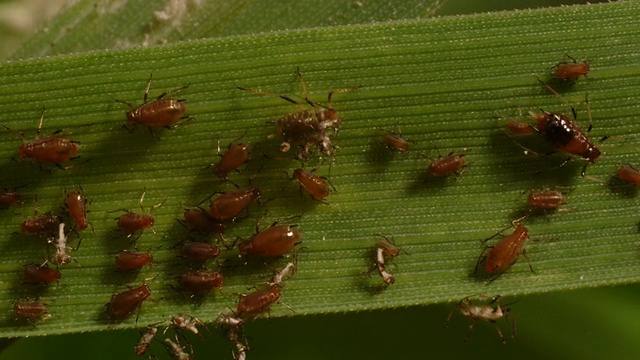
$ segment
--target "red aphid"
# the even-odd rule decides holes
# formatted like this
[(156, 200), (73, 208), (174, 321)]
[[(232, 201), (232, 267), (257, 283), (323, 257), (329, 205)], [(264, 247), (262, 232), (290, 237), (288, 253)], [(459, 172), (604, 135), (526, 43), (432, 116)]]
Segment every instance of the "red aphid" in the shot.
[(14, 304), (14, 311), (15, 315), (19, 318), (30, 320), (34, 320), (40, 318), (44, 315), (48, 313), (48, 305), (40, 301), (16, 301)]
[(250, 148), (249, 144), (237, 144), (239, 145), (230, 146), (221, 159), (217, 164), (213, 165), (214, 169), (214, 174), (218, 177), (223, 179), (227, 179), (230, 172), (235, 170), (241, 166), (245, 163), (250, 160)]
[(54, 234), (59, 231), (59, 226), (62, 222), (61, 217), (49, 213), (43, 215), (35, 216), (24, 221), (21, 226), (21, 230), (22, 234), (29, 235), (38, 235), (49, 236)]
[(630, 184), (635, 185), (640, 185), (640, 172), (631, 165), (623, 165), (618, 168), (617, 173), (617, 177), (621, 180)]
[(119, 217), (117, 220), (117, 228), (121, 231), (127, 236), (125, 237), (130, 237), (134, 234), (144, 230), (145, 229), (152, 228), (154, 224), (154, 217), (150, 214), (140, 214), (131, 212), (127, 212)]
[(45, 264), (40, 266), (36, 265), (28, 265), (25, 267), (24, 276), (25, 282), (31, 284), (47, 284), (59, 281), (61, 277), (61, 273), (57, 270), (51, 268)]
[(269, 309), (272, 305), (278, 301), (281, 296), (281, 289), (277, 286), (272, 286), (265, 290), (259, 290), (249, 294), (241, 295), (238, 304), (236, 314), (240, 317), (246, 319), (252, 318)]
[(466, 160), (464, 154), (456, 154), (452, 152), (446, 156), (434, 161), (429, 165), (428, 170), (431, 175), (437, 177), (448, 176), (454, 174), (460, 174), (462, 169), (466, 166)]
[(505, 125), (507, 129), (511, 134), (518, 135), (526, 135), (534, 133), (535, 130), (533, 129), (531, 125), (525, 122), (522, 122), (514, 120), (509, 120)]
[(194, 208), (185, 210), (183, 214), (185, 220), (178, 220), (182, 225), (190, 231), (201, 232), (199, 233), (208, 234), (223, 235), (225, 231), (225, 225), (218, 220), (216, 220), (209, 216), (206, 211), (200, 208)]
[(587, 75), (590, 71), (590, 67), (587, 59), (582, 63), (578, 63), (573, 57), (566, 56), (574, 62), (570, 63), (560, 63), (555, 66), (554, 74), (556, 78), (563, 80), (572, 82), (576, 81), (578, 77), (583, 76), (588, 79)]
[(547, 190), (537, 192), (533, 192), (528, 195), (528, 203), (532, 208), (537, 209), (557, 209), (566, 202), (566, 197), (560, 191)]
[[(526, 258), (524, 246), (529, 237), (528, 229), (522, 223), (515, 226), (514, 222), (515, 229), (512, 234), (504, 236), (504, 238), (494, 246), (487, 246), (481, 254), (476, 265), (476, 271), (481, 261), (486, 258), (486, 270), (488, 274), (498, 276), (506, 271), (516, 262), (520, 255), (524, 253)], [(488, 249), (489, 251), (487, 255), (483, 256)], [(531, 270), (533, 270), (530, 265)]]
[(87, 228), (89, 223), (87, 217), (87, 200), (80, 191), (72, 191), (67, 194), (66, 199), (66, 204), (67, 210), (69, 214), (73, 219), (75, 223), (75, 228), (78, 230), (83, 230)]
[(318, 200), (322, 200), (330, 195), (330, 190), (329, 185), (327, 181), (324, 177), (317, 176), (311, 173), (299, 168), (294, 170), (293, 177), (299, 182), (301, 187), (305, 189), (313, 199)]
[(213, 289), (221, 287), (224, 283), (224, 278), (222, 274), (206, 270), (199, 270), (182, 274), (179, 279), (179, 283), (182, 288), (190, 293), (197, 294), (209, 293)]
[(4, 191), (0, 192), (0, 209), (6, 209), (10, 207), (11, 205), (21, 203), (21, 195), (18, 193), (14, 191)]
[(269, 257), (277, 257), (285, 255), (298, 244), (301, 243), (301, 239), (302, 235), (295, 226), (278, 225), (274, 225), (262, 231), (259, 231), (248, 240), (239, 244), (238, 247), (240, 255), (244, 257), (264, 258)]
[(189, 242), (184, 244), (181, 250), (181, 255), (185, 258), (191, 261), (198, 262), (206, 262), (206, 261), (217, 257), (220, 253), (220, 248), (218, 245), (214, 245), (204, 242)]
[(408, 141), (393, 133), (388, 133), (384, 135), (382, 140), (382, 144), (389, 149), (397, 151), (404, 153), (409, 151), (409, 143)]
[(261, 195), (260, 190), (256, 187), (246, 189), (234, 192), (224, 193), (211, 202), (209, 212), (209, 216), (220, 221), (226, 221), (235, 219), (239, 215), (246, 209), (248, 208), (251, 203), (259, 201)]
[(153, 261), (153, 257), (150, 253), (140, 252), (134, 252), (123, 250), (115, 259), (115, 263), (117, 268), (124, 271), (139, 269), (146, 265), (151, 265)]
[(129, 316), (142, 305), (142, 303), (151, 295), (151, 289), (146, 283), (140, 286), (118, 294), (113, 295), (110, 302), (107, 305), (107, 312), (110, 317), (115, 320), (121, 320)]

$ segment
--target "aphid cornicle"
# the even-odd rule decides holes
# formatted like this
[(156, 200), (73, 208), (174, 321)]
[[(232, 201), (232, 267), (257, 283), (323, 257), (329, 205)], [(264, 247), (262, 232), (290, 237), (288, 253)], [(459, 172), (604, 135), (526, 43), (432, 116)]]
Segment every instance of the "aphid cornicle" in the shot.
[(150, 253), (140, 252), (135, 252), (124, 250), (115, 258), (116, 267), (120, 270), (125, 271), (139, 269), (147, 265), (151, 265), (153, 261), (153, 257)]
[[(298, 147), (297, 159), (305, 159), (309, 154), (312, 148), (317, 147), (321, 154), (325, 154), (330, 157), (334, 151), (331, 141), (331, 134), (337, 132), (342, 120), (335, 109), (332, 106), (332, 98), (334, 93), (351, 91), (355, 89), (345, 89), (337, 91), (329, 91), (326, 106), (309, 99), (306, 85), (303, 78), (302, 72), (297, 67), (297, 74), (300, 80), (303, 92), (303, 100), (313, 109), (302, 110), (285, 116), (276, 121), (276, 135), (282, 138), (281, 149), (282, 152), (287, 152), (293, 147)], [(239, 90), (248, 91), (258, 94), (277, 96), (296, 105), (300, 105), (300, 103), (288, 96), (270, 93), (250, 88), (238, 87)]]
[(313, 199), (321, 201), (325, 198), (329, 196), (331, 193), (329, 186), (328, 180), (323, 177), (315, 175), (313, 173), (305, 171), (304, 169), (299, 168), (294, 170), (293, 177), (300, 183), (300, 187), (306, 190), (306, 191)]
[[(470, 336), (473, 331), (475, 326), (479, 320), (484, 320), (495, 325), (499, 336), (502, 342), (506, 344), (506, 341), (499, 326), (496, 321), (504, 317), (506, 319), (511, 310), (500, 304), (502, 297), (501, 295), (496, 295), (485, 305), (476, 305), (472, 303), (470, 297), (466, 297), (456, 304), (449, 314), (445, 323), (444, 327), (447, 327), (450, 322), (454, 312), (457, 310), (464, 316), (473, 320), (473, 322), (470, 326), (465, 341), (468, 341)], [(515, 338), (516, 332), (515, 321), (512, 321), (512, 338)]]
[(640, 172), (636, 168), (629, 164), (625, 165), (620, 165), (616, 173), (617, 177), (621, 180), (627, 183), (634, 185), (640, 185)]
[[(250, 160), (250, 144), (242, 144), (232, 145), (230, 144), (228, 149), (222, 156), (219, 162), (212, 165), (214, 169), (214, 174), (218, 177), (226, 180), (230, 172), (235, 170)], [(220, 148), (218, 143), (218, 154), (220, 154)]]
[(582, 63), (578, 63), (576, 59), (568, 55), (566, 56), (573, 62), (562, 62), (557, 64), (554, 68), (554, 76), (559, 79), (566, 81), (575, 82), (581, 75), (588, 79), (587, 75), (590, 71), (589, 61), (585, 59)]
[(234, 192), (225, 193), (219, 196), (210, 203), (208, 215), (213, 218), (220, 221), (232, 221), (239, 215), (248, 208), (251, 203), (259, 201), (261, 195), (260, 190), (256, 187), (246, 189)]
[[(480, 263), (486, 259), (486, 272), (492, 276), (492, 281), (505, 272), (516, 262), (522, 253), (529, 263), (530, 270), (533, 271), (525, 250), (524, 246), (529, 237), (528, 229), (518, 221), (523, 219), (519, 219), (511, 223), (515, 229), (512, 234), (504, 236), (499, 232), (491, 237), (483, 241), (485, 242), (497, 236), (503, 236), (503, 239), (495, 245), (491, 246), (486, 246), (483, 250), (478, 259), (474, 272), (477, 272)], [(485, 256), (486, 251), (489, 250), (488, 254)]]
[(21, 203), (22, 201), (21, 195), (17, 192), (13, 191), (7, 191), (5, 190), (0, 192), (0, 209), (6, 209), (15, 204)]
[(181, 250), (181, 254), (185, 259), (196, 262), (205, 262), (209, 260), (217, 257), (220, 253), (220, 248), (218, 245), (214, 245), (204, 242), (187, 242), (182, 246)]
[(127, 128), (131, 133), (137, 125), (147, 126), (153, 134), (152, 127), (164, 127), (170, 129), (181, 120), (186, 118), (184, 115), (187, 109), (184, 103), (186, 99), (168, 99), (163, 97), (171, 93), (188, 88), (190, 84), (178, 88), (161, 94), (153, 102), (147, 102), (152, 76), (150, 75), (144, 94), (143, 103), (136, 108), (130, 103), (122, 100), (114, 99), (117, 102), (127, 105), (131, 110), (126, 113), (127, 119)]
[(199, 270), (185, 273), (180, 276), (179, 281), (181, 288), (193, 294), (205, 294), (224, 285), (224, 278), (221, 273), (205, 270)]
[(16, 301), (14, 304), (14, 312), (17, 317), (28, 320), (34, 320), (40, 318), (44, 315), (48, 313), (48, 305), (40, 301), (36, 300), (37, 301)]
[[(53, 164), (64, 170), (72, 168), (74, 166), (62, 166), (61, 164), (68, 162), (75, 159), (80, 147), (78, 142), (71, 140), (64, 136), (54, 135), (38, 138), (42, 127), (44, 116), (44, 108), (43, 108), (35, 139), (31, 141), (25, 142), (21, 145), (18, 152), (21, 159), (29, 158), (42, 163), (48, 163)], [(18, 130), (18, 134), (25, 140), (24, 134)], [(5, 126), (5, 129), (12, 130)]]
[(87, 210), (86, 205), (88, 200), (84, 196), (82, 191), (73, 191), (67, 193), (65, 204), (69, 214), (73, 219), (75, 223), (75, 229), (79, 230), (83, 230), (88, 227)]
[(296, 245), (301, 243), (302, 234), (297, 229), (294, 225), (277, 225), (277, 222), (272, 224), (269, 228), (260, 231), (257, 225), (256, 232), (250, 239), (239, 244), (238, 247), (239, 252), (242, 257), (261, 258), (277, 257), (287, 255)]
[(22, 234), (29, 235), (35, 235), (50, 236), (55, 234), (59, 230), (59, 226), (62, 222), (62, 217), (48, 213), (47, 214), (35, 216), (24, 221), (21, 226), (21, 230)]
[(146, 283), (140, 286), (118, 294), (113, 295), (110, 302), (107, 305), (107, 312), (110, 317), (115, 320), (122, 320), (129, 316), (142, 305), (142, 304), (151, 294), (151, 289)]
[(26, 266), (24, 272), (24, 279), (26, 283), (33, 284), (48, 284), (59, 281), (61, 277), (60, 271), (51, 268), (47, 265), (46, 261), (43, 265), (35, 265), (31, 264)]

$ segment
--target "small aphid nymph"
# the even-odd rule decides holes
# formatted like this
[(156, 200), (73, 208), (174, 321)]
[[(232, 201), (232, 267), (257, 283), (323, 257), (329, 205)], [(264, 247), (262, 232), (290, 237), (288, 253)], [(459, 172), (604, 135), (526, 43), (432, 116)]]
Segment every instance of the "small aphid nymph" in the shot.
[[(148, 214), (138, 214), (125, 209), (115, 210), (116, 211), (125, 211), (125, 213), (116, 219), (117, 221), (117, 227), (127, 238), (131, 238), (135, 234), (141, 234), (142, 230), (149, 229), (155, 234), (153, 227), (155, 220), (151, 213), (155, 208), (160, 207), (162, 202), (151, 207)], [(146, 192), (143, 192), (139, 202), (140, 208), (144, 213), (143, 203)]]
[(214, 289), (222, 287), (224, 283), (224, 277), (220, 273), (207, 270), (199, 270), (182, 274), (179, 279), (180, 288), (192, 294), (207, 294)]
[[(519, 222), (523, 219), (519, 219), (512, 222), (512, 226), (515, 228), (512, 234), (504, 236), (499, 232), (491, 237), (483, 241), (485, 242), (497, 236), (501, 236), (504, 238), (495, 245), (485, 247), (479, 257), (474, 272), (477, 272), (480, 263), (486, 259), (486, 273), (492, 276), (492, 281), (508, 270), (518, 259), (522, 253), (529, 263), (530, 270), (533, 271), (527, 255), (524, 246), (529, 237), (528, 229)], [(489, 250), (486, 256), (484, 254)]]
[(123, 320), (129, 316), (142, 305), (142, 304), (151, 294), (151, 288), (146, 284), (143, 285), (118, 294), (113, 295), (110, 302), (106, 305), (108, 315), (114, 320)]
[(48, 213), (47, 214), (36, 216), (32, 218), (27, 219), (23, 222), (21, 226), (21, 230), (22, 234), (29, 235), (53, 236), (59, 229), (59, 226), (62, 222), (62, 217)]
[(150, 253), (140, 252), (135, 252), (124, 250), (115, 258), (116, 267), (120, 270), (125, 271), (141, 269), (143, 267), (147, 265), (152, 265), (153, 261), (153, 257)]
[(581, 75), (588, 79), (587, 75), (590, 71), (589, 61), (585, 59), (582, 63), (578, 63), (576, 59), (568, 55), (566, 56), (573, 62), (562, 62), (557, 64), (554, 68), (554, 76), (559, 79), (565, 81), (571, 82), (575, 82)]
[(24, 279), (26, 283), (31, 284), (48, 284), (59, 281), (61, 277), (60, 271), (51, 268), (49, 268), (48, 261), (41, 265), (26, 265), (24, 273)]
[(505, 125), (510, 134), (515, 135), (528, 135), (534, 133), (535, 131), (532, 126), (528, 123), (515, 120), (509, 120)]
[[(471, 334), (478, 320), (483, 320), (491, 323), (495, 325), (502, 343), (506, 344), (506, 341), (500, 328), (497, 323), (498, 320), (504, 317), (506, 319), (511, 310), (500, 304), (502, 297), (501, 295), (496, 295), (485, 305), (474, 305), (469, 297), (466, 297), (456, 304), (449, 314), (444, 327), (447, 327), (455, 311), (459, 311), (462, 315), (473, 320), (473, 322), (470, 326), (465, 341), (468, 341)], [(513, 330), (512, 334), (512, 338), (515, 338), (516, 333), (515, 322), (513, 320), (512, 325)]]
[(466, 166), (466, 160), (464, 154), (457, 154), (451, 151), (447, 156), (443, 157), (439, 156), (437, 160), (432, 161), (428, 168), (430, 175), (436, 177), (443, 177), (453, 175), (460, 175)]
[(65, 204), (69, 214), (73, 219), (75, 223), (75, 229), (79, 230), (83, 230), (87, 228), (89, 223), (87, 217), (87, 207), (86, 209), (87, 200), (84, 196), (82, 191), (73, 191), (67, 193)]
[(31, 321), (41, 318), (46, 314), (48, 314), (48, 308), (47, 304), (37, 300), (35, 301), (16, 301), (14, 304), (14, 312), (17, 317), (23, 319)]
[(620, 165), (616, 173), (617, 177), (621, 180), (629, 184), (634, 185), (640, 185), (640, 172), (636, 168), (629, 164), (625, 165)]
[[(234, 145), (230, 144), (226, 152), (221, 157), (220, 162), (211, 165), (214, 169), (214, 174), (219, 178), (227, 180), (230, 172), (235, 170), (250, 160), (250, 148), (249, 144), (241, 144)], [(218, 141), (218, 154), (220, 154), (220, 147)]]
[(254, 318), (261, 313), (267, 311), (272, 305), (278, 301), (281, 296), (281, 291), (279, 286), (272, 286), (264, 290), (259, 290), (249, 294), (241, 295), (238, 304), (236, 314), (243, 319), (250, 319)]
[(190, 261), (202, 263), (215, 258), (220, 254), (220, 248), (218, 245), (214, 245), (204, 242), (187, 242), (182, 246), (181, 253), (182, 257)]
[(304, 170), (300, 168), (294, 170), (293, 174), (293, 178), (297, 180), (300, 184), (301, 189), (305, 189), (308, 194), (314, 199), (320, 201), (329, 196), (331, 192), (330, 189), (330, 185), (325, 177), (318, 176)]
[(549, 210), (553, 210), (557, 209), (562, 205), (566, 203), (566, 198), (564, 194), (558, 191), (552, 190), (543, 190), (536, 192), (531, 192), (529, 193), (527, 201), (532, 210), (535, 209)]

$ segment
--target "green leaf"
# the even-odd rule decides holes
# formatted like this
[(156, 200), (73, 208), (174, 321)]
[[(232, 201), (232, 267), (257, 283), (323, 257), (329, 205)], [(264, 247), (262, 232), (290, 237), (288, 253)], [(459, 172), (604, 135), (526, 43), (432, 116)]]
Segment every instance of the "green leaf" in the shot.
[[(64, 127), (68, 136), (82, 143), (81, 156), (91, 162), (68, 171), (43, 172), (34, 165), (11, 162), (21, 138), (8, 131), (0, 139), (3, 187), (24, 186), (22, 192), (39, 198), (6, 212), (0, 223), (5, 248), (0, 277), (4, 311), (10, 314), (11, 300), (34, 294), (20, 282), (23, 263), (39, 262), (46, 253), (43, 241), (10, 234), (18, 230), (22, 217), (13, 212), (30, 215), (34, 209), (59, 211), (63, 190), (81, 184), (92, 201), (90, 217), (96, 232), (84, 231), (82, 247), (74, 254), (79, 262), (63, 268), (63, 282), (40, 295), (50, 306), (53, 318), (34, 327), (5, 322), (2, 336), (39, 335), (137, 326), (132, 318), (116, 326), (105, 321), (103, 304), (126, 283), (139, 284), (147, 277), (158, 275), (150, 284), (153, 294), (140, 313), (140, 325), (162, 320), (177, 312), (187, 312), (209, 322), (226, 306), (234, 307), (237, 293), (247, 292), (246, 287), (264, 282), (272, 270), (260, 264), (223, 270), (228, 276), (224, 294), (212, 295), (198, 307), (172, 290), (176, 276), (186, 268), (171, 246), (188, 236), (175, 221), (182, 213), (181, 203), (195, 203), (214, 191), (234, 189), (228, 184), (221, 184), (205, 167), (215, 160), (216, 140), (225, 144), (240, 137), (254, 145), (254, 160), (244, 174), (232, 174), (232, 179), (245, 186), (252, 174), (269, 202), (262, 208), (252, 208), (251, 216), (231, 228), (228, 237), (251, 236), (256, 220), (268, 209), (267, 221), (303, 213), (297, 223), (304, 236), (299, 273), (286, 283), (282, 299), (299, 315), (431, 304), (488, 292), (507, 296), (575, 288), (638, 282), (636, 200), (633, 189), (614, 184), (608, 186), (578, 175), (583, 161), (575, 160), (562, 170), (554, 169), (565, 157), (529, 158), (505, 134), (496, 112), (510, 117), (519, 111), (570, 111), (539, 84), (533, 75), (545, 76), (549, 67), (564, 59), (565, 53), (591, 60), (592, 74), (567, 90), (566, 100), (577, 105), (581, 125), (586, 123), (584, 99), (589, 92), (596, 138), (607, 134), (619, 137), (601, 145), (605, 154), (588, 171), (589, 176), (609, 183), (618, 163), (635, 162), (635, 101), (640, 70), (632, 57), (638, 50), (638, 3), (624, 2), (602, 5), (307, 30), (189, 42), (144, 49), (99, 52), (8, 63), (0, 67), (0, 123), (33, 136), (42, 105), (46, 107), (44, 135)], [(334, 104), (343, 116), (342, 132), (333, 140), (341, 147), (329, 174), (338, 191), (329, 197), (330, 207), (299, 196), (296, 185), (283, 174), (300, 165), (297, 161), (262, 158), (262, 153), (277, 154), (279, 142), (268, 137), (275, 129), (269, 122), (301, 108), (274, 97), (263, 97), (234, 89), (238, 85), (282, 93), (301, 93), (293, 69), (302, 67), (312, 99), (322, 103), (328, 90), (362, 86), (358, 91), (335, 95)], [(521, 261), (492, 284), (471, 275), (484, 240), (521, 214), (527, 189), (558, 185), (570, 186), (566, 211), (526, 220), (535, 241), (527, 247), (535, 274)], [(173, 131), (159, 131), (159, 142), (141, 128), (132, 135), (122, 129), (124, 108), (110, 97), (139, 103), (149, 72), (153, 72), (152, 96), (190, 82), (192, 87), (180, 93), (196, 120)], [(135, 207), (144, 188), (146, 208), (167, 199), (155, 212), (157, 237), (147, 231), (137, 242), (138, 248), (154, 250), (157, 267), (145, 270), (134, 279), (114, 272), (113, 253), (129, 243), (115, 232), (114, 209)], [(373, 260), (370, 251), (378, 233), (395, 237), (398, 244), (409, 253), (395, 259), (396, 283), (381, 294), (376, 291), (381, 280), (365, 276)], [(418, 155), (419, 151), (435, 158), (434, 144), (444, 152), (465, 150), (471, 166), (458, 178), (439, 181), (424, 176), (429, 161)], [(397, 124), (416, 149), (409, 156), (391, 155), (376, 142), (383, 134), (377, 127), (393, 129)], [(270, 315), (277, 317), (291, 314), (285, 307), (275, 306)], [(329, 175), (328, 161), (318, 165), (318, 174)], [(229, 250), (222, 258), (235, 259), (236, 253)], [(530, 141), (536, 150), (543, 144)]]

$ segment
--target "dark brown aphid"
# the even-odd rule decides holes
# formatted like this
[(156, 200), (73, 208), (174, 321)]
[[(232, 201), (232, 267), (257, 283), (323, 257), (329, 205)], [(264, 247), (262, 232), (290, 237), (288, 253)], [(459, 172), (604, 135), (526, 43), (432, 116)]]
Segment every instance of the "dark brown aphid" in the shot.
[[(480, 255), (477, 262), (475, 270), (476, 272), (480, 263), (486, 259), (486, 269), (487, 273), (494, 276), (494, 280), (503, 273), (507, 271), (517, 260), (522, 253), (529, 263), (529, 268), (533, 271), (525, 250), (524, 245), (529, 238), (529, 233), (527, 228), (516, 220), (511, 224), (515, 229), (512, 234), (504, 236), (500, 232), (485, 240), (485, 242), (497, 236), (503, 236), (503, 239), (494, 246), (486, 246)], [(484, 253), (489, 250), (488, 254), (484, 257)]]
[(630, 184), (635, 185), (640, 185), (640, 172), (631, 165), (621, 165), (617, 171), (617, 177), (621, 180)]
[(204, 242), (187, 242), (182, 246), (181, 253), (182, 257), (195, 262), (206, 262), (206, 261), (217, 257), (220, 253), (220, 248), (218, 245), (214, 245)]
[(54, 215), (48, 212), (47, 214), (35, 216), (24, 221), (21, 226), (21, 230), (22, 234), (29, 235), (35, 235), (50, 236), (54, 234), (59, 230), (59, 226), (62, 221), (61, 217)]
[(507, 129), (511, 134), (516, 135), (526, 135), (534, 133), (535, 131), (529, 123), (523, 122), (515, 120), (509, 120), (505, 125)]
[(153, 256), (149, 253), (141, 252), (134, 252), (123, 250), (115, 259), (116, 267), (120, 270), (126, 271), (130, 270), (139, 269), (146, 265), (152, 265), (153, 260)]
[(178, 220), (187, 230), (197, 232), (204, 234), (208, 234), (223, 235), (226, 227), (220, 220), (216, 220), (209, 216), (206, 211), (198, 207), (197, 208), (185, 209), (184, 214), (184, 220)]
[[(328, 94), (327, 105), (323, 105), (313, 101), (308, 98), (307, 88), (301, 72), (297, 67), (297, 73), (300, 80), (303, 92), (303, 99), (312, 109), (303, 110), (287, 115), (276, 122), (276, 135), (282, 138), (281, 151), (286, 152), (296, 146), (299, 150), (297, 156), (298, 159), (303, 159), (307, 157), (313, 147), (317, 147), (321, 153), (331, 157), (333, 150), (330, 137), (332, 133), (337, 133), (342, 119), (338, 114), (336, 110), (332, 108), (332, 98), (334, 93), (339, 92), (347, 92), (355, 89), (345, 89), (337, 91), (330, 91)], [(239, 90), (248, 91), (258, 94), (277, 96), (296, 105), (300, 105), (300, 103), (288, 96), (270, 93), (248, 88), (238, 87)]]
[(199, 270), (182, 274), (179, 279), (179, 283), (182, 289), (194, 294), (202, 294), (207, 293), (216, 288), (223, 286), (224, 282), (224, 278), (222, 274), (206, 270)]
[(319, 176), (315, 175), (300, 168), (294, 170), (293, 177), (300, 183), (300, 187), (305, 189), (307, 192), (313, 199), (321, 201), (330, 195), (330, 191), (329, 184), (326, 178)]
[(528, 196), (528, 202), (529, 206), (533, 209), (558, 209), (562, 205), (566, 203), (566, 197), (561, 192), (552, 190), (545, 190), (537, 192), (531, 192)]
[[(71, 140), (66, 137), (54, 135), (41, 138), (39, 136), (42, 127), (44, 116), (44, 107), (42, 113), (39, 123), (35, 139), (31, 141), (25, 142), (19, 147), (19, 157), (22, 159), (28, 158), (43, 163), (48, 163), (53, 164), (62, 169), (68, 169), (74, 166), (62, 166), (62, 164), (74, 159), (79, 149), (79, 143)], [(18, 130), (18, 134), (26, 141), (24, 134)], [(8, 130), (12, 130), (5, 126)]]
[(48, 313), (48, 305), (40, 301), (16, 301), (14, 304), (14, 312), (17, 317), (28, 320), (34, 320), (40, 318), (44, 315)]
[(566, 56), (573, 62), (563, 62), (558, 64), (554, 67), (555, 69), (554, 74), (556, 78), (566, 81), (575, 82), (579, 76), (583, 76), (588, 79), (587, 75), (590, 71), (590, 67), (586, 58), (583, 63), (578, 63), (576, 59), (568, 55)]
[(244, 211), (248, 208), (251, 203), (259, 201), (261, 195), (260, 190), (256, 187), (246, 189), (234, 192), (224, 193), (211, 202), (209, 211), (208, 213), (210, 217), (220, 221), (226, 221), (233, 220)]
[[(226, 180), (230, 172), (235, 170), (250, 160), (250, 148), (249, 144), (242, 144), (232, 145), (230, 144), (226, 152), (222, 156), (221, 160), (216, 164), (212, 164), (214, 170), (214, 174), (218, 177)], [(220, 147), (218, 141), (218, 154), (220, 154)]]
[(72, 191), (67, 194), (66, 199), (66, 204), (67, 210), (69, 214), (73, 219), (75, 223), (75, 229), (79, 230), (83, 230), (87, 228), (89, 223), (87, 217), (87, 199), (83, 195), (82, 191)]
[[(116, 210), (114, 211), (125, 211), (125, 214), (121, 215), (117, 220), (117, 228), (128, 238), (135, 234), (142, 232), (145, 229), (151, 228), (155, 235), (155, 232), (152, 228), (155, 221), (151, 213), (154, 209), (162, 205), (162, 203), (154, 205), (150, 210), (148, 214), (142, 214), (134, 213), (126, 209)], [(141, 210), (144, 212), (143, 204), (145, 193), (147, 192), (143, 192), (139, 202)]]
[(429, 173), (433, 176), (438, 177), (448, 176), (454, 174), (459, 175), (463, 170), (466, 166), (466, 160), (464, 154), (455, 154), (453, 151), (444, 157), (440, 157), (436, 160), (432, 161), (428, 168)]
[(17, 192), (13, 191), (9, 191), (3, 190), (5, 191), (0, 192), (0, 209), (6, 209), (15, 204), (22, 203), (21, 195)]
[(151, 81), (151, 74), (145, 91), (142, 105), (135, 107), (130, 103), (122, 100), (114, 99), (117, 102), (127, 105), (131, 110), (126, 113), (127, 119), (127, 129), (132, 132), (137, 125), (147, 126), (153, 134), (152, 127), (163, 127), (171, 129), (177, 123), (181, 120), (186, 118), (184, 115), (187, 109), (184, 103), (185, 99), (164, 99), (165, 96), (171, 93), (188, 88), (190, 84), (181, 87), (161, 94), (153, 102), (147, 102)]
[[(496, 321), (504, 317), (506, 319), (511, 310), (500, 304), (502, 297), (501, 295), (497, 295), (492, 298), (490, 302), (485, 305), (474, 305), (469, 297), (466, 297), (456, 304), (449, 314), (444, 327), (447, 327), (455, 311), (457, 310), (464, 316), (473, 320), (473, 322), (470, 326), (465, 340), (467, 342), (475, 326), (480, 319), (491, 323), (495, 325), (499, 336), (502, 342), (506, 344), (506, 341), (499, 326)], [(516, 333), (515, 320), (513, 320), (512, 325), (513, 331), (512, 338), (515, 338)], [(492, 305), (497, 304), (496, 307)]]
[(142, 303), (151, 295), (151, 289), (146, 283), (140, 286), (118, 294), (113, 295), (110, 302), (107, 305), (107, 312), (110, 317), (115, 320), (122, 320), (129, 316), (142, 305)]
[(61, 277), (61, 273), (57, 270), (53, 269), (49, 267), (46, 261), (43, 265), (26, 265), (24, 273), (24, 279), (26, 283), (33, 284), (48, 284), (59, 281)]
[(239, 244), (238, 247), (240, 255), (244, 257), (260, 258), (277, 257), (285, 255), (298, 244), (300, 244), (302, 235), (294, 225), (278, 225), (276, 222), (268, 228), (262, 231), (256, 225), (256, 234), (246, 241)]
[(244, 319), (251, 319), (263, 312), (267, 311), (272, 305), (278, 301), (281, 296), (281, 291), (279, 286), (272, 286), (264, 290), (259, 290), (249, 294), (241, 295), (238, 303), (236, 315)]

